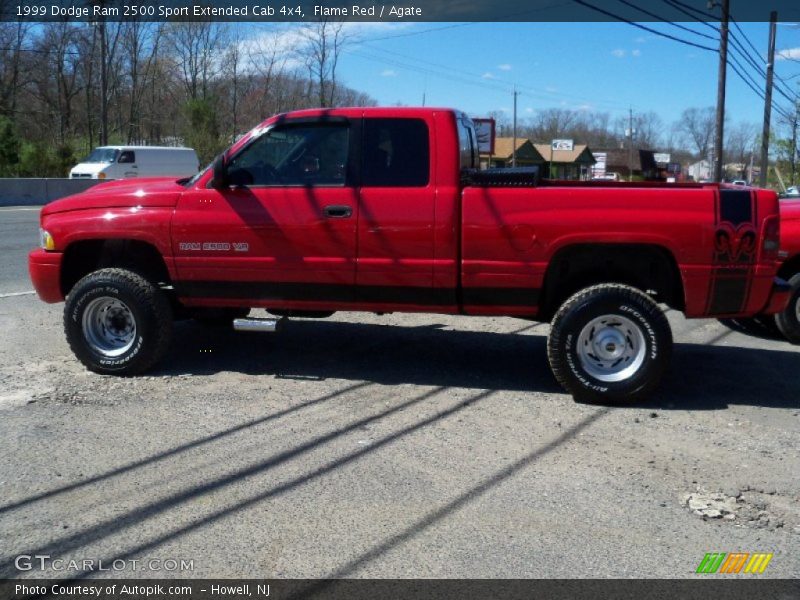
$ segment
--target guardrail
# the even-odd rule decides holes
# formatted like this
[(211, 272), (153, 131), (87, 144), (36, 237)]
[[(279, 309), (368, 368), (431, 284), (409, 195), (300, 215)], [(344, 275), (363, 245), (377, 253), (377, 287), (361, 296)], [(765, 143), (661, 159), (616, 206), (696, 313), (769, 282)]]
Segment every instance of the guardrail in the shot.
[(55, 178), (0, 178), (0, 206), (41, 206), (59, 198), (81, 192), (93, 186), (110, 180)]

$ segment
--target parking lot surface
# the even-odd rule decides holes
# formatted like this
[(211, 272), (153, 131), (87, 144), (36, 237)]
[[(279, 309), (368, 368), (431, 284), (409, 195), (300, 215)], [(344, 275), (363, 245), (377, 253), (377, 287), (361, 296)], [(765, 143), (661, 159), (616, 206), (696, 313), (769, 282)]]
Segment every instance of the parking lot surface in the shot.
[[(45, 305), (29, 292), (24, 255), (36, 243), (37, 211), (5, 209), (0, 214), (0, 332), (0, 576), (197, 577), (371, 577), (380, 578), (691, 577), (706, 552), (765, 552), (775, 554), (761, 577), (800, 577), (800, 351), (784, 341), (743, 336), (714, 321), (686, 321), (675, 311), (668, 313), (676, 341), (672, 365), (660, 390), (649, 403), (633, 407), (579, 405), (560, 390), (549, 371), (546, 356), (547, 325), (506, 318), (470, 318), (433, 315), (371, 315), (338, 313), (328, 320), (291, 320), (275, 334), (247, 334), (180, 321), (167, 359), (144, 377), (118, 378), (88, 373), (71, 354), (62, 334), (62, 305)], [(125, 561), (121, 571), (19, 570), (17, 556), (37, 554), (68, 560)], [(166, 570), (165, 561), (191, 562), (191, 568)]]

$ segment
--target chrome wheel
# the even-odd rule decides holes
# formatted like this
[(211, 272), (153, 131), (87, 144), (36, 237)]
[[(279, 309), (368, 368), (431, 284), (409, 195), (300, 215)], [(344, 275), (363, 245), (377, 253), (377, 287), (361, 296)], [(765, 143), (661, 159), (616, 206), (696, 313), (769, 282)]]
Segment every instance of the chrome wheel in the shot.
[(136, 336), (136, 323), (133, 313), (125, 303), (113, 297), (105, 296), (93, 299), (83, 312), (82, 325), (82, 330), (85, 340), (94, 351), (107, 357), (116, 357), (125, 353), (133, 346)]
[(646, 344), (644, 334), (639, 326), (624, 316), (610, 314), (594, 318), (585, 325), (579, 334), (576, 350), (583, 369), (592, 377), (602, 382), (617, 382), (625, 380), (633, 376), (643, 364), (646, 354)]

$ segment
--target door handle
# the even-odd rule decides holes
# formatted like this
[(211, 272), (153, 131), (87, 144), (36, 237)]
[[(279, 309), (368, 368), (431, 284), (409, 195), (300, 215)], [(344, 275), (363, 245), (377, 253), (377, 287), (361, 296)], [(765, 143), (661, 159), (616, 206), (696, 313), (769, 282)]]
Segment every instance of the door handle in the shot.
[(324, 213), (327, 217), (332, 218), (347, 218), (352, 216), (352, 207), (344, 205), (330, 205), (325, 207), (324, 208)]

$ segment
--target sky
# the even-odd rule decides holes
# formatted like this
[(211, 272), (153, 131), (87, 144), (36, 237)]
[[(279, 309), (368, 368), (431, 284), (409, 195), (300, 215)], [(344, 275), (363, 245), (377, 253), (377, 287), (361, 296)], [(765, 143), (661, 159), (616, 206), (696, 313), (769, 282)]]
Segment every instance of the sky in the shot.
[[(612, 117), (627, 115), (629, 107), (641, 112), (656, 111), (667, 124), (674, 122), (685, 108), (716, 105), (718, 54), (671, 41), (625, 23), (570, 23), (387, 23), (353, 24), (352, 37), (339, 64), (338, 77), (344, 84), (372, 95), (382, 105), (421, 105), (424, 94), (426, 105), (460, 108), (473, 116), (487, 115), (493, 111), (504, 111), (511, 117), (514, 85), (518, 91), (518, 118), (534, 117), (537, 110), (555, 107), (609, 112)], [(776, 73), (784, 79), (784, 87), (796, 95), (800, 90), (800, 24), (779, 24), (776, 48), (787, 58), (776, 61)], [(762, 123), (764, 102), (729, 69), (727, 90), (726, 111), (731, 122)], [(743, 32), (759, 52), (758, 63), (766, 64), (768, 23), (740, 23)], [(662, 23), (645, 23), (646, 26), (716, 48), (718, 43)], [(715, 32), (700, 22), (681, 24), (712, 37)], [(757, 82), (762, 93), (765, 79), (734, 53)], [(775, 100), (789, 112), (793, 103), (776, 93)], [(737, 30), (732, 29), (741, 43), (757, 56)]]

